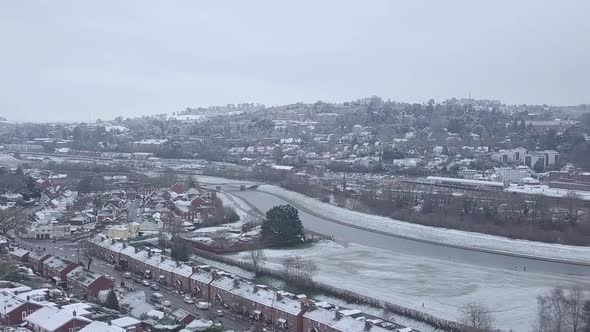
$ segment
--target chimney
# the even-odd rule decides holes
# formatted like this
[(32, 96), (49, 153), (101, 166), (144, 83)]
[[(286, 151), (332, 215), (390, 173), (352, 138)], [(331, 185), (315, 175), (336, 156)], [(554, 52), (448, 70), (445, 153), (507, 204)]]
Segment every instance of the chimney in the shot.
[(276, 292), (275, 295), (276, 293), (276, 300), (279, 301), (282, 299), (282, 295), (280, 293)]
[(197, 273), (198, 271), (198, 266), (192, 266), (192, 273)]
[(234, 288), (239, 288), (239, 282), (236, 278), (235, 280), (234, 278), (233, 283)]
[(259, 287), (256, 285), (254, 285), (253, 290), (254, 294), (255, 293), (258, 291)]
[(112, 324), (110, 319), (107, 323), (110, 327)]
[(339, 310), (339, 309), (338, 307), (335, 311), (335, 318), (333, 319), (338, 320), (343, 316)]
[(152, 253), (149, 249), (148, 251), (148, 258), (151, 258), (152, 257)]
[(161, 262), (164, 262), (165, 260), (165, 256), (161, 256)]
[(72, 313), (72, 314), (75, 318), (77, 315), (76, 311), (74, 310)]
[(26, 300), (29, 301), (30, 301), (30, 297), (31, 296), (27, 295)]
[(138, 247), (134, 247), (134, 252), (137, 253), (139, 252), (139, 248)]
[(371, 329), (372, 325), (369, 321), (365, 321), (365, 326), (364, 331), (369, 331)]
[(112, 245), (116, 244), (115, 243), (115, 239), (112, 239), (111, 242)]
[(124, 244), (123, 242), (122, 247), (124, 250), (127, 246), (127, 244), (125, 243)]

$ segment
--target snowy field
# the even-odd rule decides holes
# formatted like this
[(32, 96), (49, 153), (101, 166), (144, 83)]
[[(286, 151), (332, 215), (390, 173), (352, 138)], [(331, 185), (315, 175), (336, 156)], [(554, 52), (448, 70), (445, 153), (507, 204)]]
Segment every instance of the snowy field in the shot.
[(394, 235), (401, 235), (407, 238), (416, 239), (462, 247), (500, 253), (514, 254), (526, 257), (539, 257), (545, 259), (586, 264), (590, 264), (590, 247), (581, 247), (511, 239), (503, 237), (463, 231), (419, 225), (384, 217), (357, 212), (331, 205), (295, 192), (271, 185), (261, 185), (257, 190), (276, 195), (308, 211), (327, 219), (332, 219), (349, 224), (379, 231)]
[[(323, 241), (310, 248), (282, 250), (265, 250), (268, 267), (281, 269), (281, 258), (293, 255), (297, 255), (314, 260), (319, 269), (315, 280), (387, 301), (426, 312), (435, 316), (456, 321), (459, 308), (468, 302), (480, 302), (488, 306), (494, 311), (496, 327), (507, 330), (529, 331), (536, 314), (536, 296), (544, 293), (557, 286), (565, 287), (577, 284), (586, 289), (590, 289), (590, 277), (554, 275), (491, 268), (398, 254), (390, 251), (367, 247), (355, 244), (342, 245), (328, 241)], [(247, 260), (249, 254), (245, 252), (230, 257)]]

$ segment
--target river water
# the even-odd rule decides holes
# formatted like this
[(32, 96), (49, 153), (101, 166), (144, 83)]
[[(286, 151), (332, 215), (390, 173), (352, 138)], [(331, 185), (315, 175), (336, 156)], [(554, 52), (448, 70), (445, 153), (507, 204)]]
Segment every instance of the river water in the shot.
[[(295, 206), (300, 209), (299, 214), (305, 228), (320, 233), (333, 236), (336, 241), (357, 243), (366, 246), (380, 248), (411, 255), (422, 256), (463, 263), (508, 269), (523, 270), (542, 273), (546, 272), (559, 274), (590, 275), (590, 266), (563, 263), (477, 251), (415, 241), (372, 232), (334, 223), (303, 211), (305, 207)], [(249, 202), (262, 211), (266, 211), (274, 206), (288, 203), (280, 198), (266, 193), (254, 190), (240, 191), (229, 185), (226, 189), (231, 193)]]

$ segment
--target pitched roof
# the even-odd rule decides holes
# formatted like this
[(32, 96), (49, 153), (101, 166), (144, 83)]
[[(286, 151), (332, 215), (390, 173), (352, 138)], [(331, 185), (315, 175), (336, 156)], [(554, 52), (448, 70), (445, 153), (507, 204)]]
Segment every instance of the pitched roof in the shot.
[(121, 327), (126, 327), (136, 325), (140, 323), (141, 323), (141, 321), (129, 316), (125, 316), (111, 321), (112, 325), (115, 325)]
[(57, 270), (62, 270), (66, 268), (70, 265), (74, 263), (72, 262), (67, 260), (56, 256), (53, 256), (45, 260), (43, 264), (49, 268)]
[(23, 257), (27, 254), (29, 253), (29, 251), (21, 248), (16, 248), (14, 251), (10, 252), (10, 254), (16, 257), (22, 258)]
[(102, 275), (85, 269), (80, 266), (77, 267), (67, 274), (68, 280), (72, 281), (76, 281), (84, 285), (84, 286), (88, 286), (101, 277)]
[(81, 320), (86, 322), (90, 322), (92, 321), (84, 317), (78, 316), (74, 317), (74, 316), (66, 313), (56, 308), (46, 306), (34, 312), (26, 317), (26, 321), (27, 321), (34, 325), (39, 326), (48, 331), (53, 331), (66, 324), (73, 319)]
[(11, 312), (26, 302), (22, 299), (11, 293), (5, 291), (1, 291), (0, 294), (0, 310), (0, 315), (5, 316), (3, 315)]
[(120, 327), (112, 325), (108, 325), (107, 323), (97, 321), (93, 321), (93, 322), (78, 331), (81, 332), (125, 332), (126, 330)]

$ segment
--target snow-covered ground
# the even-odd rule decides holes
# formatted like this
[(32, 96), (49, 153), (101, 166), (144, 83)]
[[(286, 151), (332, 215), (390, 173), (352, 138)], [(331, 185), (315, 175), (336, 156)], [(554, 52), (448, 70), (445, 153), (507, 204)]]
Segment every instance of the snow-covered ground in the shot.
[[(496, 327), (507, 330), (529, 331), (536, 316), (536, 296), (544, 293), (557, 286), (565, 287), (577, 284), (586, 289), (590, 289), (590, 277), (541, 274), (484, 267), (399, 254), (394, 252), (353, 244), (342, 245), (328, 241), (323, 241), (311, 247), (303, 249), (265, 249), (266, 267), (281, 269), (281, 259), (288, 256), (297, 255), (313, 260), (318, 267), (318, 272), (314, 279), (318, 281), (394, 303), (426, 312), (435, 316), (456, 321), (460, 306), (470, 302), (484, 303), (494, 311)], [(248, 260), (248, 252), (229, 256), (235, 258)]]
[(399, 235), (409, 238), (462, 247), (500, 253), (514, 254), (527, 257), (537, 257), (545, 259), (586, 264), (590, 264), (590, 247), (582, 247), (511, 239), (503, 237), (449, 229), (418, 225), (385, 217), (367, 214), (338, 207), (301, 194), (271, 185), (261, 185), (257, 190), (276, 195), (293, 204), (326, 218), (353, 225), (375, 230), (394, 235)]
[(226, 225), (236, 228), (241, 228), (242, 225), (248, 220), (251, 209), (242, 199), (236, 196), (232, 195), (222, 192), (215, 193), (222, 202), (225, 207), (229, 207), (233, 209), (237, 213), (240, 218), (241, 219), (237, 222)]

